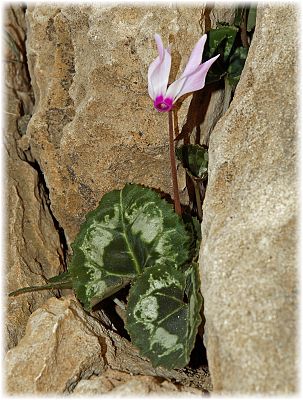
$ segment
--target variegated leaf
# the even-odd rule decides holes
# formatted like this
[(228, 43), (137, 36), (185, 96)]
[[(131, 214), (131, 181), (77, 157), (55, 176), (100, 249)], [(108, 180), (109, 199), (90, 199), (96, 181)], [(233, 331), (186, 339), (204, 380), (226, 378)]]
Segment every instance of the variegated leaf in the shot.
[(208, 151), (203, 147), (199, 145), (187, 144), (186, 145), (182, 145), (176, 149), (176, 154), (177, 158), (181, 161), (183, 166), (186, 170), (189, 175), (194, 179), (200, 180), (204, 180), (207, 178), (208, 170)]
[(148, 357), (154, 366), (162, 366), (169, 369), (184, 367), (188, 364), (191, 352), (194, 346), (198, 327), (201, 321), (200, 312), (202, 300), (199, 290), (199, 280), (197, 264), (192, 264), (184, 273), (169, 265), (154, 266), (145, 271), (131, 288), (128, 302), (126, 328), (129, 333), (133, 344), (139, 349), (142, 356)]
[(104, 195), (98, 207), (87, 215), (87, 218), (72, 246), (73, 250), (73, 256), (69, 269), (76, 294), (87, 310), (95, 304), (119, 290), (150, 266), (159, 265), (171, 265), (175, 268), (181, 267), (189, 258), (189, 239), (181, 218), (174, 213), (172, 206), (165, 201), (153, 190), (133, 184), (128, 184), (121, 190), (115, 190)]

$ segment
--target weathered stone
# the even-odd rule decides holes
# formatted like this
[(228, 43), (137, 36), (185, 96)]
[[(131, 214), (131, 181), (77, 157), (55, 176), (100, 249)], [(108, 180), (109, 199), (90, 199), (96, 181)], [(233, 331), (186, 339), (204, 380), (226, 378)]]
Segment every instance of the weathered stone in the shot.
[(197, 389), (176, 384), (160, 378), (149, 376), (132, 376), (126, 373), (108, 368), (100, 377), (93, 376), (89, 379), (82, 379), (77, 385), (73, 391), (74, 394), (89, 395), (94, 395), (106, 393), (112, 395), (136, 395), (156, 394), (175, 395), (173, 396), (180, 395), (201, 395), (201, 391)]
[(106, 343), (102, 345), (92, 328), (100, 329), (92, 318), (86, 317), (83, 311), (72, 304), (72, 300), (58, 300), (52, 297), (45, 305), (33, 313), (29, 319), (25, 335), (20, 341), (18, 346), (8, 352), (6, 357), (7, 363), (7, 389), (9, 393), (62, 393), (71, 389), (81, 377), (86, 378), (92, 375), (101, 373), (105, 365), (102, 355), (106, 350)]
[(200, 258), (206, 325), (205, 341), (214, 392), (281, 394), (292, 393), (296, 390), (297, 378), (296, 342), (297, 338), (297, 293), (296, 250), (297, 234), (296, 230), (298, 209), (296, 150), (297, 69), (296, 58), (298, 43), (298, 12), (294, 5), (280, 6), (264, 6), (258, 8), (256, 29), (244, 70), (234, 98), (228, 111), (216, 126), (210, 137), (209, 154), (209, 181), (204, 206), (204, 218), (202, 226), (202, 244)]
[[(10, 6), (5, 9), (5, 30), (7, 42), (5, 49), (5, 84), (6, 88), (5, 119), (5, 142), (6, 150), (5, 159), (6, 169), (5, 186), (7, 199), (6, 230), (6, 288), (8, 292), (12, 291), (24, 286), (38, 285), (45, 283), (45, 279), (57, 274), (62, 267), (63, 254), (58, 233), (48, 206), (48, 197), (38, 172), (34, 166), (29, 147), (24, 140), (26, 131), (26, 125), (32, 111), (33, 101), (26, 65), (26, 60), (24, 44), (25, 40), (25, 21), (24, 12), (19, 6)], [(6, 346), (10, 348), (16, 345), (24, 333), (26, 323), (29, 316), (35, 309), (43, 304), (46, 298), (53, 296), (49, 291), (27, 294), (14, 298), (10, 298), (7, 302), (6, 325)]]
[[(195, 7), (174, 7), (86, 6), (81, 5), (62, 7), (39, 5), (27, 10), (28, 36), (27, 47), (30, 71), (36, 100), (35, 112), (29, 124), (27, 133), (33, 153), (46, 177), (50, 193), (52, 210), (65, 231), (68, 238), (73, 240), (86, 213), (95, 207), (104, 193), (115, 188), (122, 188), (126, 182), (133, 182), (160, 189), (167, 193), (172, 193), (168, 149), (167, 116), (155, 111), (147, 92), (147, 67), (157, 55), (153, 36), (156, 31), (161, 34), (166, 44), (173, 43), (172, 52), (173, 61), (172, 78), (183, 69), (193, 46), (201, 34), (199, 19), (202, 9)], [(181, 124), (185, 117), (190, 98), (187, 98), (176, 115), (176, 120)]]
[[(172, 194), (168, 149), (167, 116), (155, 111), (147, 92), (147, 68), (157, 54), (153, 36), (157, 32), (161, 34), (165, 43), (172, 42), (172, 81), (183, 70), (191, 50), (203, 32), (203, 8), (179, 6), (142, 7), (120, 6), (73, 6), (61, 7), (46, 5), (38, 5), (27, 10), (28, 35), (27, 46), (29, 65), (36, 101), (34, 115), (30, 122), (27, 134), (34, 156), (47, 178), (53, 212), (63, 228), (69, 240), (73, 240), (86, 213), (96, 206), (104, 193), (115, 188), (122, 188), (126, 182), (133, 182), (160, 189), (165, 192)], [(231, 20), (234, 11), (221, 7), (213, 9), (208, 17), (211, 26), (217, 21)], [(175, 114), (176, 136), (185, 122), (191, 97), (187, 97)], [(214, 120), (208, 116), (203, 128), (207, 133)], [(182, 201), (187, 202), (186, 191), (182, 191)], [(180, 178), (185, 170), (180, 169)]]
[[(202, 370), (195, 371), (188, 369), (168, 371), (162, 368), (153, 368), (148, 360), (140, 357), (136, 348), (132, 346), (130, 342), (119, 336), (113, 329), (108, 329), (97, 319), (83, 311), (81, 304), (71, 295), (60, 299), (52, 298), (47, 301), (44, 306), (35, 311), (29, 319), (25, 335), (16, 347), (7, 352), (6, 359), (7, 392), (11, 394), (66, 393), (74, 392), (91, 394), (108, 392), (120, 384), (125, 384), (129, 390), (140, 387), (142, 391), (163, 389), (203, 393), (211, 389), (210, 376)], [(137, 379), (128, 377), (131, 375), (148, 375), (162, 378), (141, 377)], [(169, 382), (164, 385), (164, 381), (173, 379), (179, 385), (169, 387)], [(129, 380), (133, 381), (130, 386), (126, 385)]]

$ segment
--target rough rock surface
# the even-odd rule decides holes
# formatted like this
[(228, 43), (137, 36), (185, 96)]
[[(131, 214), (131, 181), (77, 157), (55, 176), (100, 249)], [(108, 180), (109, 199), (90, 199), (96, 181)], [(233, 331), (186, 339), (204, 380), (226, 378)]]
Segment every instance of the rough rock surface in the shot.
[(168, 381), (162, 378), (149, 376), (133, 376), (120, 371), (113, 370), (109, 368), (100, 377), (93, 376), (89, 379), (83, 379), (78, 383), (73, 392), (74, 394), (83, 395), (96, 395), (101, 393), (113, 395), (121, 395), (126, 396), (133, 395), (140, 396), (150, 394), (161, 394), (177, 396), (180, 395), (197, 395), (201, 396), (201, 391), (192, 387), (188, 387)]
[(294, 5), (280, 6), (263, 6), (258, 9), (256, 29), (244, 70), (234, 98), (229, 109), (211, 134), (209, 152), (209, 181), (204, 206), (203, 237), (200, 259), (206, 323), (205, 341), (214, 391), (232, 394), (242, 393), (285, 394), (295, 392), (297, 382), (296, 336), (297, 325), (297, 292), (296, 245), (298, 238), (296, 228), (298, 210), (296, 148), (297, 71), (296, 58), (298, 44), (297, 11)]
[[(105, 7), (87, 6), (63, 7), (40, 4), (27, 10), (27, 27), (23, 8), (18, 5), (6, 8), (5, 30), (10, 34), (6, 50), (6, 116), (7, 178), (7, 270), (7, 290), (11, 291), (24, 286), (44, 284), (46, 278), (57, 274), (64, 267), (66, 255), (65, 246), (73, 239), (86, 212), (94, 207), (105, 192), (115, 187), (122, 187), (126, 181), (138, 182), (170, 192), (170, 173), (167, 156), (166, 117), (154, 111), (146, 89), (146, 70), (156, 53), (153, 35), (158, 30), (166, 42), (171, 41), (174, 61), (172, 79), (183, 68), (193, 44), (202, 33), (218, 20), (229, 20), (232, 11), (218, 7), (208, 11), (195, 7), (163, 7), (159, 8), (109, 6)], [(8, 299), (7, 322), (7, 347), (12, 348), (23, 335), (28, 316), (51, 295), (46, 290)], [(184, 121), (190, 98), (187, 98), (176, 115), (177, 124), (176, 133)], [(184, 171), (180, 171), (184, 183)], [(31, 78), (28, 73), (28, 60)]]
[[(26, 126), (33, 108), (33, 99), (26, 64), (26, 58), (24, 46), (25, 34), (25, 22), (24, 11), (18, 6), (8, 6), (5, 11), (5, 31), (6, 35), (5, 58), (5, 94), (6, 98), (5, 109), (5, 154), (6, 172), (5, 183), (7, 202), (6, 227), (6, 288), (8, 292), (24, 286), (37, 285), (45, 283), (45, 279), (57, 274), (63, 266), (63, 252), (61, 247), (60, 238), (48, 206), (48, 197), (40, 173), (37, 169), (31, 155), (25, 136)], [(23, 335), (28, 318), (33, 311), (44, 303), (45, 299), (53, 295), (49, 291), (28, 294), (14, 298), (10, 298), (7, 302), (6, 325), (6, 346), (10, 348), (16, 345)]]
[[(218, 20), (228, 20), (232, 14), (231, 10), (220, 8), (206, 11), (202, 8), (177, 6), (156, 8), (111, 6), (101, 7), (78, 6), (70, 7), (38, 5), (27, 10), (27, 28), (22, 6), (7, 7), (8, 20), (5, 28), (11, 36), (7, 50), (6, 77), (7, 91), (6, 128), (8, 213), (7, 290), (11, 291), (24, 286), (44, 284), (45, 279), (61, 272), (66, 260), (65, 241), (72, 241), (86, 212), (97, 204), (103, 193), (110, 189), (123, 186), (126, 181), (140, 182), (170, 192), (170, 174), (167, 156), (166, 118), (154, 111), (147, 93), (146, 70), (156, 53), (153, 34), (158, 31), (167, 43), (172, 42), (173, 65), (172, 79), (182, 70), (192, 47), (201, 34)], [(8, 299), (7, 316), (8, 348), (15, 346), (23, 335), (28, 316), (52, 294), (44, 290)], [(176, 114), (176, 135), (186, 119), (187, 107), (191, 101), (189, 96)], [(139, 363), (128, 372), (141, 373)], [(148, 362), (144, 367), (147, 374), (154, 374)], [(127, 362), (119, 366), (116, 360), (116, 368), (127, 370)], [(180, 379), (188, 379), (185, 371)], [(207, 124), (214, 124), (210, 115)], [(24, 44), (27, 35), (27, 49)], [(27, 66), (30, 71), (30, 82)]]
[[(6, 359), (6, 386), (8, 394), (37, 394), (56, 393), (101, 394), (114, 390), (122, 393), (124, 389), (129, 393), (144, 393), (152, 391), (166, 391), (197, 393), (201, 394), (206, 391), (211, 390), (210, 376), (202, 370), (190, 371), (185, 369), (168, 371), (162, 368), (153, 368), (149, 361), (140, 357), (137, 350), (125, 339), (121, 337), (113, 329), (109, 329), (94, 317), (84, 312), (81, 306), (73, 296), (69, 295), (60, 299), (52, 298), (47, 301), (44, 306), (35, 311), (29, 319), (25, 335), (16, 347), (7, 352)], [(130, 378), (130, 374), (151, 375), (136, 377)], [(172, 378), (176, 384), (169, 383)]]
[[(75, 6), (59, 7), (40, 4), (27, 10), (28, 36), (27, 47), (30, 71), (36, 100), (34, 115), (29, 124), (27, 135), (34, 155), (46, 177), (50, 195), (52, 209), (69, 239), (73, 240), (86, 213), (96, 206), (104, 193), (115, 188), (122, 188), (126, 182), (133, 182), (160, 189), (171, 194), (171, 183), (168, 153), (167, 116), (155, 111), (147, 92), (147, 71), (149, 63), (156, 57), (156, 48), (153, 37), (155, 32), (160, 33), (167, 44), (169, 39), (173, 44), (172, 56), (174, 60), (172, 78), (183, 69), (191, 49), (201, 34), (199, 19), (202, 9), (193, 7), (166, 7), (154, 8), (122, 6)], [(184, 118), (190, 99), (186, 99), (177, 116), (180, 124)]]
[[(34, 115), (29, 124), (27, 135), (34, 156), (46, 176), (53, 213), (62, 226), (69, 241), (73, 240), (86, 213), (96, 206), (104, 193), (115, 188), (122, 188), (126, 182), (133, 182), (160, 189), (167, 193), (172, 193), (168, 153), (167, 116), (155, 111), (147, 92), (147, 67), (157, 54), (153, 35), (158, 31), (166, 44), (172, 43), (172, 81), (183, 70), (193, 46), (204, 31), (217, 21), (228, 21), (233, 14), (232, 10), (220, 7), (209, 11), (206, 18), (204, 7), (167, 6), (149, 7), (80, 5), (61, 7), (40, 4), (29, 8), (27, 12), (28, 35), (27, 46), (29, 65), (36, 102)], [(186, 120), (187, 109), (192, 97), (186, 97), (175, 115), (175, 130), (177, 136)], [(186, 193), (182, 193), (182, 202), (187, 201)], [(204, 125), (213, 125), (207, 117)], [(180, 178), (184, 177), (184, 171), (180, 168)]]

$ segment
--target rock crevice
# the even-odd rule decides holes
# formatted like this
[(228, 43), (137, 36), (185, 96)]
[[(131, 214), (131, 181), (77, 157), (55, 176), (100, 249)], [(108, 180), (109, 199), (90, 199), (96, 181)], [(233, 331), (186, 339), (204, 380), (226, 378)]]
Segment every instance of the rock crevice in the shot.
[[(26, 286), (45, 284), (45, 279), (55, 275), (62, 270), (65, 254), (60, 240), (64, 241), (63, 236), (59, 234), (51, 212), (44, 177), (31, 153), (30, 144), (27, 135), (27, 126), (34, 109), (34, 98), (29, 77), (25, 45), (26, 35), (25, 9), (21, 7), (10, 6), (5, 11), (5, 32), (7, 36), (7, 45), (5, 49), (6, 68), (5, 73), (6, 99), (5, 144), (7, 152), (5, 160), (7, 168), (6, 186), (7, 202), (7, 228), (6, 232), (7, 242), (6, 253), (7, 275), (7, 292)], [(24, 333), (25, 326), (29, 315), (49, 297), (55, 293), (47, 292), (31, 293), (15, 298), (10, 298), (7, 303), (6, 347), (10, 348), (16, 345)]]

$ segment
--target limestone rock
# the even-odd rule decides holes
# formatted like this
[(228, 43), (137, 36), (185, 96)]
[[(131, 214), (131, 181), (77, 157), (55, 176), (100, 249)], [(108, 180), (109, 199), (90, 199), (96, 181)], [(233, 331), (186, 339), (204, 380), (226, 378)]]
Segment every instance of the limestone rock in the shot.
[[(46, 176), (50, 194), (52, 209), (70, 241), (73, 240), (86, 213), (97, 205), (103, 194), (115, 188), (122, 188), (127, 181), (161, 189), (167, 193), (172, 193), (168, 152), (167, 116), (155, 111), (147, 91), (147, 68), (157, 54), (153, 35), (157, 32), (162, 35), (164, 41), (168, 44), (168, 39), (173, 44), (172, 55), (174, 62), (172, 69), (172, 79), (184, 68), (192, 48), (202, 33), (199, 21), (201, 10), (196, 7), (152, 7), (80, 5), (61, 7), (42, 4), (29, 7), (27, 12), (28, 34), (27, 46), (29, 65), (36, 101), (34, 114), (29, 124), (27, 134), (34, 156)], [(183, 122), (190, 99), (187, 98), (175, 117), (179, 127)]]
[(122, 395), (126, 396), (133, 395), (137, 396), (140, 395), (153, 394), (178, 395), (201, 395), (201, 391), (195, 388), (179, 385), (157, 377), (147, 376), (132, 376), (124, 372), (113, 370), (109, 368), (100, 377), (93, 376), (89, 379), (83, 379), (78, 383), (73, 392), (75, 394), (80, 395), (96, 395), (101, 393), (113, 395)]
[(206, 326), (205, 342), (214, 391), (232, 394), (243, 393), (286, 394), (296, 391), (297, 377), (296, 345), (297, 337), (297, 287), (296, 262), (297, 222), (298, 208), (296, 147), (297, 71), (296, 61), (298, 30), (297, 11), (294, 5), (280, 6), (264, 6), (258, 8), (256, 29), (244, 70), (234, 98), (228, 111), (216, 126), (210, 137), (209, 156), (209, 181), (205, 200), (200, 259)]
[[(61, 246), (59, 234), (55, 226), (48, 204), (48, 197), (40, 175), (31, 157), (29, 146), (26, 142), (26, 125), (32, 111), (33, 103), (32, 94), (26, 67), (26, 58), (24, 45), (26, 32), (24, 12), (21, 7), (10, 5), (5, 10), (5, 32), (7, 36), (7, 45), (5, 49), (5, 94), (6, 98), (5, 107), (5, 145), (6, 149), (5, 160), (6, 167), (5, 188), (7, 200), (6, 229), (6, 285), (7, 293), (24, 286), (38, 285), (45, 283), (45, 279), (55, 275), (62, 269), (64, 255)], [(15, 346), (23, 335), (29, 315), (49, 297), (54, 295), (46, 291), (27, 294), (14, 298), (9, 298), (7, 302), (6, 325), (6, 343), (7, 349)]]
[[(46, 176), (53, 213), (62, 226), (69, 241), (73, 240), (86, 213), (97, 206), (100, 199), (107, 191), (123, 187), (126, 182), (140, 183), (172, 194), (168, 149), (167, 116), (155, 111), (147, 92), (147, 74), (148, 66), (157, 54), (153, 36), (158, 31), (166, 44), (172, 43), (172, 81), (183, 70), (193, 46), (203, 32), (203, 7), (167, 6), (152, 7), (80, 5), (61, 7), (40, 4), (36, 6), (30, 6), (27, 12), (28, 35), (27, 46), (30, 73), (36, 101), (34, 114), (29, 124), (27, 135), (34, 156)], [(215, 25), (215, 21), (231, 20), (234, 10), (214, 6), (208, 17), (210, 25)], [(177, 136), (187, 119), (187, 109), (192, 99), (188, 96), (175, 114), (175, 130)], [(211, 117), (204, 131), (214, 124)], [(188, 201), (186, 194), (182, 193), (182, 202)], [(220, 104), (220, 96), (215, 103)], [(180, 177), (185, 172), (180, 169)]]
[[(173, 390), (177, 392), (186, 391), (193, 393), (202, 393), (211, 389), (210, 377), (206, 372), (187, 369), (169, 371), (162, 368), (153, 368), (148, 360), (140, 357), (137, 350), (125, 339), (121, 337), (112, 329), (106, 328), (104, 324), (85, 312), (72, 294), (60, 299), (52, 298), (47, 301), (44, 306), (35, 311), (29, 319), (25, 335), (16, 347), (7, 352), (6, 359), (6, 374), (7, 392), (11, 394), (32, 394), (61, 393), (96, 394), (106, 393), (119, 386), (129, 391), (139, 388), (141, 392), (157, 390), (162, 391)], [(144, 375), (140, 377), (129, 377), (136, 374)], [(176, 385), (170, 383), (171, 378), (175, 381)]]
[(104, 368), (105, 362), (102, 355), (106, 350), (106, 345), (99, 342), (98, 338), (90, 326), (96, 327), (97, 323), (90, 317), (88, 325), (87, 318), (80, 308), (73, 307), (72, 300), (58, 300), (51, 298), (46, 304), (31, 315), (26, 330), (25, 336), (20, 340), (19, 345), (7, 353), (7, 389), (9, 393), (62, 393), (69, 390), (81, 377), (85, 378), (95, 374), (99, 374)]

